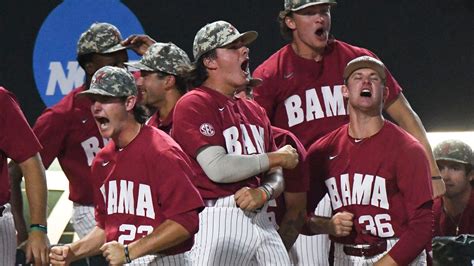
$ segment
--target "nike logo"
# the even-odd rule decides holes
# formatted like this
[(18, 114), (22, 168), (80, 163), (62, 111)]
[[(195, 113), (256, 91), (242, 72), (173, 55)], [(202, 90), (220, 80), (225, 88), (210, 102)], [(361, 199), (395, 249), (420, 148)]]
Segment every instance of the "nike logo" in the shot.
[(287, 74), (284, 74), (283, 78), (286, 79), (287, 79), (291, 78), (294, 74), (294, 72), (291, 72)]
[(336, 156), (329, 156), (329, 160), (332, 160), (338, 156), (339, 155), (334, 155)]
[(220, 112), (224, 111), (225, 107), (221, 107), (223, 108), (218, 108)]
[(357, 143), (362, 141), (364, 139), (355, 139), (353, 140)]
[(105, 161), (107, 162), (103, 162), (102, 165), (103, 167), (107, 166), (110, 162), (111, 161)]
[(86, 123), (88, 119), (84, 119), (83, 121), (82, 119), (82, 123), (85, 124)]

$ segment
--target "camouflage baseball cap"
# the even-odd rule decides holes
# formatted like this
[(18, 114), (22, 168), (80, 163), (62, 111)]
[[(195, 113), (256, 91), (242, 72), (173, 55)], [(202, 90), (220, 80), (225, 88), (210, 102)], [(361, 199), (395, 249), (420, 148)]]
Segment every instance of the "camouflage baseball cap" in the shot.
[(379, 60), (373, 57), (367, 56), (360, 56), (350, 61), (347, 65), (344, 71), (343, 76), (344, 80), (347, 80), (352, 73), (357, 70), (363, 68), (368, 68), (372, 69), (378, 73), (381, 79), (385, 80), (386, 78), (385, 67), (383, 63)]
[(311, 6), (324, 4), (335, 5), (338, 3), (337, 2), (333, 0), (285, 0), (284, 3), (284, 9), (287, 11), (297, 11), (305, 8)]
[(135, 83), (135, 79), (132, 74), (125, 69), (117, 67), (109, 66), (104, 66), (95, 72), (92, 78), (91, 84), (89, 89), (80, 93), (79, 95), (98, 95), (114, 97), (122, 97), (134, 95), (137, 95), (137, 88)]
[(464, 164), (473, 164), (473, 153), (471, 147), (465, 143), (461, 141), (455, 140), (446, 140), (437, 145), (434, 149), (434, 155), (436, 160), (441, 160), (452, 161)]
[(196, 35), (194, 39), (193, 48), (193, 55), (196, 62), (200, 57), (200, 56), (214, 49), (223, 47), (239, 39), (243, 41), (244, 45), (247, 45), (251, 43), (257, 38), (258, 34), (256, 31), (249, 31), (241, 33), (232, 25), (225, 21), (217, 21), (206, 25), (199, 30)]
[(81, 34), (77, 44), (77, 55), (81, 55), (85, 54), (94, 53), (106, 54), (111, 53), (122, 50), (127, 49), (127, 47), (120, 44), (122, 40), (121, 34), (119, 30), (113, 25), (108, 23), (93, 23), (88, 30)]
[(139, 62), (125, 63), (127, 65), (135, 68), (140, 70), (149, 71), (158, 71), (163, 72), (174, 75), (180, 75), (191, 67), (191, 63), (185, 51), (184, 51), (173, 43), (162, 43), (158, 42), (149, 47), (147, 51), (143, 56)]

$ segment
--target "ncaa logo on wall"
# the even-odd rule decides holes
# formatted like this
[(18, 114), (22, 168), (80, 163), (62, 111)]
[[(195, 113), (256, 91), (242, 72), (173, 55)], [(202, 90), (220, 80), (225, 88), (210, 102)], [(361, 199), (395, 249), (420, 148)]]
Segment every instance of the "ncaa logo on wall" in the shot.
[[(132, 34), (143, 34), (144, 30), (140, 22), (132, 11), (118, 0), (65, 0), (51, 12), (43, 23), (36, 39), (33, 55), (33, 71), (37, 89), (45, 105), (50, 106), (56, 103), (72, 90), (82, 85), (85, 80), (85, 72), (79, 65), (76, 59), (76, 52), (77, 42), (81, 34), (89, 28), (92, 23), (97, 22), (106, 22), (114, 25), (120, 30), (123, 39)], [(140, 59), (135, 53), (129, 51), (129, 61)]]

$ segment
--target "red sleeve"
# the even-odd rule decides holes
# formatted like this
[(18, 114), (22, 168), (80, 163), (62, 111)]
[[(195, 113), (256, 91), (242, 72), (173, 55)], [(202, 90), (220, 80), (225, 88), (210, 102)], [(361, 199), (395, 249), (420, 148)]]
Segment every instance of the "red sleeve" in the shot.
[(176, 105), (173, 116), (173, 129), (171, 133), (173, 137), (186, 153), (195, 158), (199, 149), (204, 146), (209, 145), (216, 145), (225, 147), (225, 143), (222, 131), (222, 126), (213, 108), (209, 108), (206, 100), (197, 95), (185, 95), (180, 99)]
[(427, 244), (431, 241), (433, 234), (433, 223), (432, 200), (415, 210), (410, 218), (409, 225), (408, 224), (409, 229), (404, 232), (397, 243), (390, 249), (389, 254), (397, 263), (399, 265), (407, 265), (413, 261), (425, 248)]
[(414, 260), (432, 238), (433, 230), (433, 217), (432, 206), (431, 177), (428, 162), (422, 146), (417, 142), (413, 141), (403, 152), (403, 156), (400, 156), (396, 164), (397, 174), (397, 184), (403, 196), (407, 213), (409, 218), (408, 227), (401, 235), (399, 240), (389, 253), (396, 262), (401, 265), (405, 265)]
[(62, 144), (68, 133), (66, 124), (68, 120), (64, 116), (56, 112), (53, 109), (47, 108), (37, 120), (33, 128), (34, 132), (38, 137), (41, 143), (45, 148), (41, 152), (42, 161), (45, 167), (48, 168), (56, 157), (59, 155), (63, 146)]
[(262, 106), (265, 110), (270, 120), (273, 118), (275, 105), (277, 102), (276, 97), (277, 87), (272, 85), (272, 81), (269, 77), (268, 73), (266, 73), (266, 69), (262, 66), (260, 66), (253, 72), (253, 77), (262, 79), (262, 85), (258, 86), (253, 89), (253, 94), (254, 100)]
[(196, 210), (192, 210), (185, 213), (178, 214), (168, 219), (172, 220), (181, 225), (192, 235), (196, 234), (198, 232), (199, 228), (199, 220), (198, 213)]
[(2, 108), (0, 118), (0, 127), (2, 131), (0, 135), (0, 150), (4, 152), (7, 156), (15, 161), (15, 162), (20, 163), (31, 157), (41, 150), (41, 145), (31, 129), (16, 100), (13, 94), (5, 90), (0, 87), (0, 103)]
[(161, 205), (161, 211), (166, 219), (170, 219), (175, 216), (195, 210), (201, 210), (203, 203), (200, 195), (198, 191), (190, 181), (193, 175), (194, 174), (184, 158), (185, 154), (180, 150), (174, 149), (170, 149), (159, 158), (160, 163), (155, 163), (156, 171), (161, 173), (160, 178), (154, 186), (157, 190), (156, 194), (158, 201), (166, 203)]
[(306, 160), (307, 161), (309, 176), (309, 183), (310, 181), (309, 190), (307, 196), (307, 213), (312, 216), (318, 204), (327, 192), (327, 188), (324, 182), (324, 154), (328, 154), (323, 151), (323, 145), (320, 140), (309, 147)]

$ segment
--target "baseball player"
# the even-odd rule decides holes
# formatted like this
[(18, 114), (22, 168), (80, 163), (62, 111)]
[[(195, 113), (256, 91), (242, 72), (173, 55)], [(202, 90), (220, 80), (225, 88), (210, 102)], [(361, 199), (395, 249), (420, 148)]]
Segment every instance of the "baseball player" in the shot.
[[(348, 122), (347, 104), (342, 96), (341, 89), (343, 84), (342, 73), (347, 63), (358, 56), (367, 55), (376, 57), (374, 53), (366, 49), (354, 46), (335, 39), (330, 33), (331, 25), (331, 8), (336, 5), (336, 0), (284, 0), (284, 10), (280, 12), (278, 19), (282, 36), (291, 42), (271, 56), (254, 71), (253, 76), (263, 80), (262, 86), (256, 87), (254, 93), (255, 100), (266, 110), (272, 125), (288, 130), (296, 135), (306, 148), (327, 133)], [(384, 106), (388, 114), (402, 127), (418, 139), (424, 146), (429, 157), (435, 197), (444, 193), (444, 183), (439, 177), (439, 171), (434, 160), (422, 123), (405, 98), (398, 83), (387, 69), (387, 86), (390, 91), (388, 98)], [(324, 265), (327, 260), (324, 256), (308, 254), (303, 250), (322, 250), (322, 247), (305, 247), (297, 239), (296, 247), (303, 246), (302, 257), (317, 259), (308, 261), (300, 260), (302, 265)], [(318, 210), (320, 215), (324, 216), (332, 210), (320, 208), (329, 205), (322, 202)], [(321, 242), (327, 244), (320, 239), (313, 242)], [(326, 236), (316, 236), (321, 238)]]
[(141, 102), (151, 109), (156, 110), (152, 116), (148, 119), (147, 124), (158, 128), (169, 134), (172, 127), (172, 116), (175, 104), (182, 95), (186, 93), (187, 89), (187, 84), (184, 78), (184, 74), (190, 70), (191, 64), (187, 54), (181, 49), (173, 43), (156, 43), (150, 46), (139, 62), (126, 64), (140, 70), (141, 76), (137, 81), (138, 88), (141, 93)]
[[(90, 111), (90, 101), (86, 98), (75, 98), (77, 94), (88, 89), (92, 75), (102, 66), (109, 65), (124, 66), (124, 62), (128, 61), (126, 47), (120, 44), (121, 38), (120, 33), (116, 27), (107, 23), (94, 23), (81, 35), (77, 44), (77, 60), (86, 73), (85, 84), (73, 90), (54, 106), (47, 108), (37, 120), (33, 128), (44, 148), (41, 153), (44, 166), (48, 168), (54, 159), (58, 158), (61, 167), (69, 181), (70, 194), (69, 199), (74, 202), (74, 211), (72, 219), (73, 225), (80, 238), (84, 237), (94, 226), (93, 194), (90, 185), (90, 167), (95, 155), (108, 141), (100, 135)], [(16, 180), (20, 181), (22, 176), (17, 176)]]
[(0, 244), (0, 265), (15, 265), (16, 237), (14, 222), (9, 202), (10, 198), (9, 181), (7, 163), (7, 158), (10, 158), (17, 163), (25, 175), (26, 186), (26, 190), (29, 201), (31, 220), (31, 230), (28, 239), (26, 249), (27, 261), (34, 262), (38, 265), (48, 263), (48, 245), (46, 219), (46, 211), (47, 191), (45, 174), (39, 154), (42, 147), (27, 122), (13, 94), (0, 86), (0, 104), (1, 108), (0, 117), (0, 128), (2, 128), (0, 136), (0, 181), (3, 185), (0, 188)]
[(275, 198), (283, 191), (283, 178), (279, 166), (286, 168), (294, 168), (298, 162), (297, 150), (288, 145), (274, 152), (275, 148), (269, 122), (262, 108), (252, 101), (235, 97), (236, 90), (246, 85), (248, 72), (249, 50), (246, 46), (256, 39), (257, 33), (253, 31), (241, 33), (229, 23), (224, 21), (216, 21), (201, 28), (196, 34), (193, 46), (195, 65), (191, 74), (193, 85), (197, 87), (185, 94), (176, 104), (171, 135), (191, 158), (196, 175), (192, 180), (203, 197), (206, 208), (200, 214), (200, 229), (196, 236), (196, 242), (192, 250), (195, 265), (246, 265), (250, 264), (269, 265), (289, 265), (288, 255), (280, 238), (267, 216), (267, 201)]
[[(267, 211), (271, 222), (273, 223), (279, 234), (287, 250), (289, 250), (290, 260), (292, 260), (294, 250), (292, 247), (300, 232), (304, 223), (306, 208), (306, 195), (309, 185), (309, 179), (305, 161), (306, 155), (306, 150), (298, 139), (289, 131), (272, 126), (272, 131), (275, 143), (278, 148), (288, 145), (295, 147), (298, 153), (300, 162), (294, 169), (284, 169), (283, 172), (285, 184), (284, 192), (274, 200), (270, 200)], [(250, 76), (249, 70), (249, 81), (246, 87), (236, 94), (236, 97), (242, 98), (253, 99), (252, 92), (253, 87), (260, 85), (262, 81), (259, 79), (255, 79)]]
[(142, 125), (146, 118), (146, 112), (137, 105), (137, 91), (134, 77), (126, 69), (108, 66), (100, 69), (94, 74), (90, 89), (81, 93), (92, 100), (91, 110), (96, 124), (102, 136), (112, 140), (97, 154), (92, 167), (92, 176), (95, 183), (94, 187), (97, 225), (86, 237), (69, 245), (53, 247), (50, 254), (52, 263), (68, 263), (82, 257), (101, 253), (111, 265), (129, 263), (136, 265), (190, 265), (187, 252), (193, 245), (193, 235), (198, 229), (198, 211), (203, 205), (200, 195), (189, 179), (193, 174), (186, 155), (175, 142), (165, 133), (147, 125)]
[(383, 103), (388, 99), (388, 89), (386, 85), (387, 75), (383, 63), (374, 57), (360, 56), (349, 62), (343, 73), (345, 84), (342, 88), (342, 95), (348, 99), (349, 122), (320, 139), (309, 148), (307, 158), (310, 169), (311, 188), (308, 197), (315, 197), (307, 201), (314, 204), (308, 210), (313, 210), (315, 204), (325, 193), (329, 194), (334, 214), (339, 213), (350, 213), (352, 219), (348, 220), (345, 237), (331, 237), (334, 242), (334, 265), (396, 265), (426, 265), (425, 245), (431, 241), (433, 215), (431, 211), (432, 201), (429, 164), (422, 145), (412, 136), (397, 126), (383, 118), (382, 113)]
[(457, 236), (460, 234), (474, 234), (474, 197), (473, 180), (472, 163), (474, 158), (471, 147), (462, 141), (454, 140), (446, 140), (437, 145), (434, 149), (434, 154), (446, 186), (446, 191), (445, 196), (435, 199), (433, 206), (433, 210), (435, 217), (435, 225), (434, 236)]

